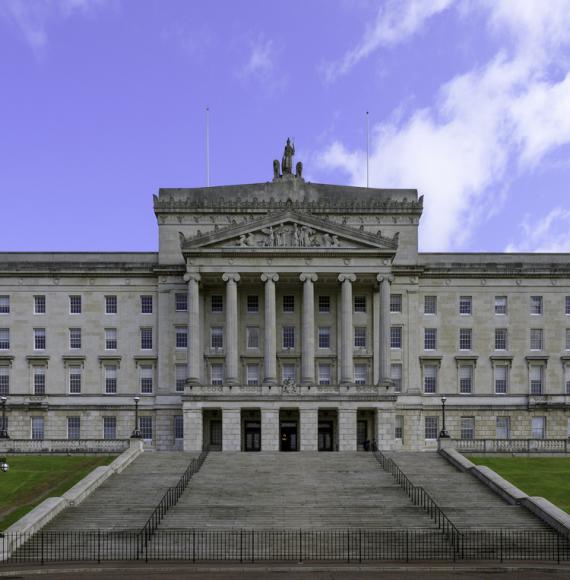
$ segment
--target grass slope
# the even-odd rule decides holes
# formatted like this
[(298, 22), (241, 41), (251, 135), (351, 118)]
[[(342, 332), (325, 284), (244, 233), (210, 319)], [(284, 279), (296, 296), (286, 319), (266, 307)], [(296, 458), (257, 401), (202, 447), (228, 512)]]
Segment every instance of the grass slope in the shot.
[(93, 456), (24, 455), (7, 457), (10, 469), (7, 473), (0, 473), (0, 530), (4, 530), (48, 497), (59, 497), (96, 467), (109, 464), (117, 456)]
[(545, 457), (541, 458), (513, 457), (504, 457), (470, 456), (469, 459), (475, 464), (488, 466), (530, 496), (542, 496), (570, 514), (570, 457)]

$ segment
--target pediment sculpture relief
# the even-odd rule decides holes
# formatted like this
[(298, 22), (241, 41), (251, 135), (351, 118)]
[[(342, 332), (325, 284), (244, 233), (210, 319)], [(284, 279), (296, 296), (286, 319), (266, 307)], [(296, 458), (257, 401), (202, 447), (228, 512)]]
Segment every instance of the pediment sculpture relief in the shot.
[(341, 243), (337, 235), (331, 234), (327, 232), (320, 232), (315, 229), (305, 225), (300, 225), (296, 223), (290, 224), (282, 224), (276, 227), (269, 226), (258, 231), (240, 235), (236, 243), (237, 247), (287, 247), (312, 248), (316, 247), (333, 248), (337, 248), (341, 247)]

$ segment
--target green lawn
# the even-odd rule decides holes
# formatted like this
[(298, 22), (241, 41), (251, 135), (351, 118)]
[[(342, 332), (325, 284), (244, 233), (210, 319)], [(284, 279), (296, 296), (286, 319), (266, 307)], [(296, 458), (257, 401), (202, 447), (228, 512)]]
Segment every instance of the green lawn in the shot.
[(33, 455), (7, 456), (10, 468), (7, 473), (0, 472), (0, 530), (4, 530), (48, 497), (56, 497), (60, 496), (95, 468), (102, 465), (106, 465), (113, 461), (116, 456), (107, 456), (89, 455), (83, 456)]
[(542, 496), (570, 514), (570, 457), (558, 457), (533, 458), (469, 456), (470, 460), (475, 464), (488, 466), (530, 496)]

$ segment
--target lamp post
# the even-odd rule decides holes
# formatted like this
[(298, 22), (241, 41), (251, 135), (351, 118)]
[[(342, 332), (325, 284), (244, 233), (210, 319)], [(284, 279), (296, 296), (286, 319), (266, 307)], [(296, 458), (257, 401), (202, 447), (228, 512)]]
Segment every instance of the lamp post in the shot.
[(0, 458), (0, 470), (5, 473), (9, 470), (9, 466), (5, 457), (1, 457), (3, 458)]
[(138, 411), (138, 406), (140, 399), (139, 395), (134, 397), (135, 405), (135, 427), (132, 433), (131, 438), (137, 439), (141, 439), (142, 438), (142, 434), (139, 428)]
[(0, 431), (0, 439), (9, 439), (8, 428), (7, 430), (6, 411), (6, 407), (7, 397), (3, 395), (0, 399), (2, 406), (2, 423)]
[(444, 396), (441, 397), (442, 409), (442, 428), (439, 435), (439, 438), (449, 438), (449, 435), (446, 429), (445, 412), (445, 404), (447, 400), (448, 399)]

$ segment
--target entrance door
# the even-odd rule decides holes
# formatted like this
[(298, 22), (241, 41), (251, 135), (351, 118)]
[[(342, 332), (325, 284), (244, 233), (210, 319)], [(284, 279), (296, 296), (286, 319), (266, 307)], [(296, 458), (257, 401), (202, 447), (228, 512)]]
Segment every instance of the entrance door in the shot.
[(281, 439), (281, 443), (280, 447), (281, 451), (297, 451), (297, 422), (282, 422), (280, 431)]
[(320, 421), (318, 425), (318, 451), (333, 451), (333, 421)]
[(365, 446), (365, 441), (367, 441), (367, 420), (357, 420), (357, 450), (363, 450)]
[(210, 450), (222, 450), (222, 421), (217, 419), (211, 419), (210, 422)]
[(254, 422), (245, 422), (245, 451), (261, 451), (261, 426), (259, 422), (252, 421)]

